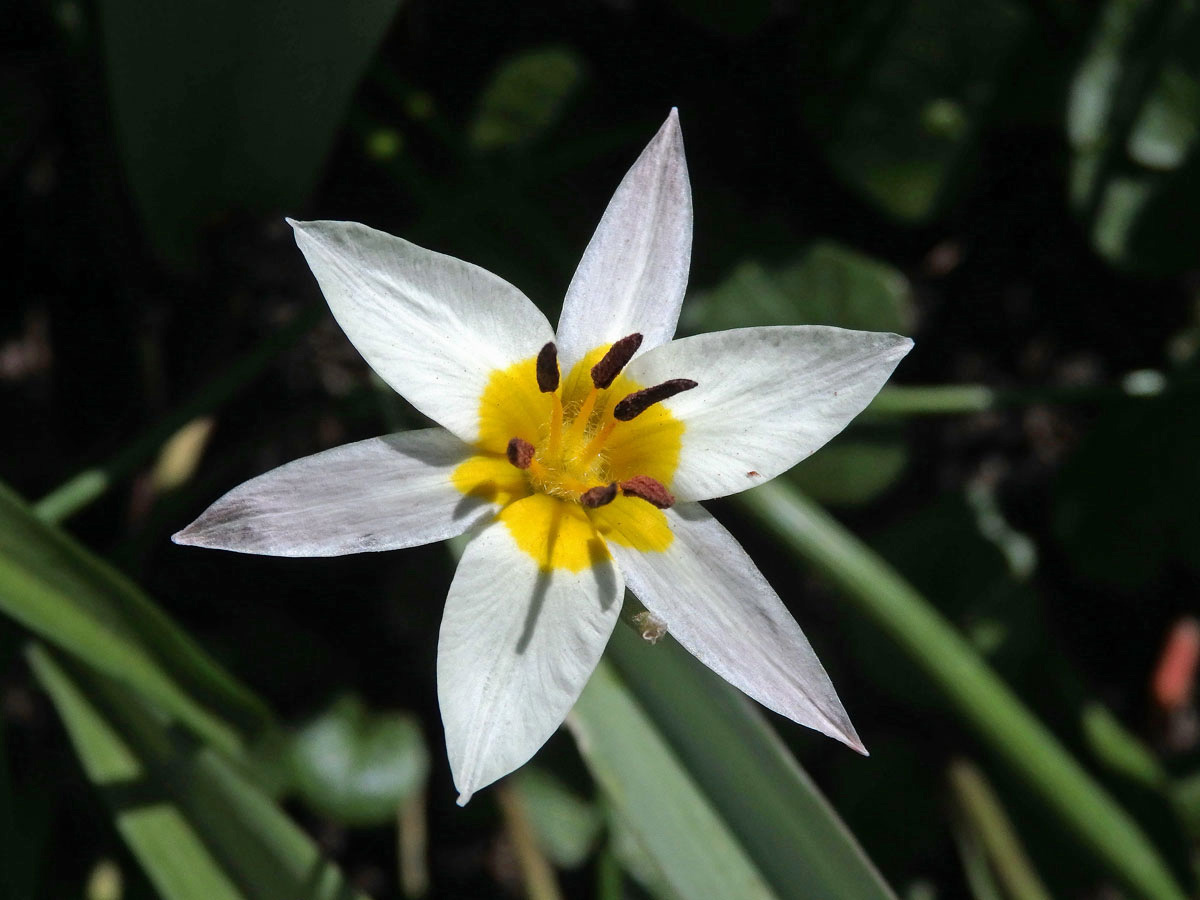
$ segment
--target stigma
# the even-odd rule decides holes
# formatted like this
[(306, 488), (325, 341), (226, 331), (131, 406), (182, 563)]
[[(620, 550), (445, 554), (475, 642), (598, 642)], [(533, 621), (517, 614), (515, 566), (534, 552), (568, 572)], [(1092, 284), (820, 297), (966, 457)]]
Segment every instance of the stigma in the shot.
[[(614, 390), (618, 378), (640, 347), (644, 337), (638, 332), (615, 341), (587, 373), (592, 384), (580, 401), (578, 387), (569, 403), (565, 398), (555, 343), (545, 343), (534, 360), (534, 376), (539, 392), (550, 396), (549, 420), (537, 434), (518, 434), (511, 437), (505, 451), (509, 463), (524, 473), (532, 490), (581, 505), (585, 510), (607, 506), (619, 496), (633, 497), (660, 509), (670, 508), (676, 500), (665, 484), (647, 474), (614, 473), (608, 451), (610, 442), (623, 423), (629, 422), (662, 401), (698, 386), (692, 379), (678, 378), (629, 392), (629, 379), (624, 379), (625, 393)], [(579, 373), (566, 380), (578, 385)]]

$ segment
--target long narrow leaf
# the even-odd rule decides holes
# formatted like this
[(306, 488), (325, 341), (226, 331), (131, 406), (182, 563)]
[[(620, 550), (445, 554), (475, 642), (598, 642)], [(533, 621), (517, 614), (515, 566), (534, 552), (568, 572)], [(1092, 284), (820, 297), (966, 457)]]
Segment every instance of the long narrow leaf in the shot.
[(1124, 884), (1133, 896), (1181, 900), (1185, 894), (1139, 826), (1081, 766), (945, 619), (899, 575), (827, 513), (794, 490), (777, 481), (740, 496), (741, 501), (783, 543), (822, 572), (908, 655), (927, 675), (975, 736), (1027, 786), (1029, 790), (1095, 858), (1096, 862)]
[(222, 757), (187, 734), (172, 729), (167, 719), (115, 680), (73, 663), (36, 644), (28, 655), (37, 678), (53, 700), (88, 775), (114, 811), (118, 828), (165, 900), (349, 900), (356, 897), (334, 865), (323, 859), (314, 844), (275, 804)]
[(732, 833), (655, 727), (655, 723), (633, 698), (612, 665), (602, 660), (567, 721), (592, 774), (616, 812), (658, 868), (664, 883), (677, 895), (688, 900), (768, 900), (776, 896)]
[(661, 736), (780, 898), (824, 897), (885, 900), (894, 897), (858, 843), (761, 714), (746, 698), (668, 639), (652, 647), (627, 628), (618, 628), (609, 646), (609, 658)]
[(34, 632), (157, 703), (198, 735), (227, 752), (238, 751), (242, 737), (266, 726), (271, 718), (262, 703), (214, 662), (128, 579), (58, 530), (40, 521), (24, 502), (0, 484), (0, 610)]

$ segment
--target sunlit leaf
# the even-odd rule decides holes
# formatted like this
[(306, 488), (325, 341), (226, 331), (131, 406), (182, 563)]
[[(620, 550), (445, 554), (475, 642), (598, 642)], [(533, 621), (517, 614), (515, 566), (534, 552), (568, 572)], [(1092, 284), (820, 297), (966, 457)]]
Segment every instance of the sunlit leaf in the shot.
[(358, 897), (333, 864), (322, 858), (312, 841), (242, 773), (189, 735), (172, 728), (170, 722), (114, 680), (79, 666), (74, 666), (42, 647), (33, 647), (29, 658), (40, 683), (50, 694), (89, 777), (114, 811), (118, 828), (161, 896), (167, 900), (349, 900)]
[(779, 897), (825, 897), (886, 898), (892, 894), (841, 819), (764, 718), (759, 708), (667, 637), (652, 646), (629, 628), (619, 626), (611, 641), (608, 655), (635, 701), (645, 711), (684, 768), (723, 819)]
[[(683, 897), (738, 896), (725, 875), (761, 878), (770, 897), (887, 898), (893, 896), (840, 820), (777, 737), (745, 697), (710, 672), (668, 638), (653, 646), (641, 640), (631, 629), (619, 626), (610, 643), (608, 660), (589, 685), (570, 719), (582, 753), (616, 814), (670, 888)], [(679, 833), (677, 817), (694, 815), (698, 819)], [(720, 876), (710, 873), (713, 866), (734, 868)]]
[(30, 630), (147, 697), (212, 744), (232, 752), (241, 747), (242, 739), (263, 729), (271, 719), (263, 704), (212, 660), (129, 580), (57, 529), (38, 520), (25, 503), (0, 484), (0, 609)]
[(619, 815), (660, 870), (669, 889), (690, 900), (726, 900), (731, 897), (766, 900), (775, 896), (726, 825), (679, 763), (645, 711), (633, 699), (610, 664), (601, 661), (567, 721), (592, 774)]

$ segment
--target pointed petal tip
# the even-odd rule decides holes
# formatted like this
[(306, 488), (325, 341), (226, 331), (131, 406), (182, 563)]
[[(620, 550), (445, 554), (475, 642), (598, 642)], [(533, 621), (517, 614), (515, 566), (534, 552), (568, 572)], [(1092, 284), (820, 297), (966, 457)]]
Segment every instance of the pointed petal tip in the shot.
[(848, 718), (842, 717), (838, 720), (829, 722), (831, 729), (825, 733), (833, 737), (864, 757), (869, 757), (870, 754)]
[(192, 545), (193, 543), (189, 534), (189, 527), (181, 530), (171, 535), (171, 540), (174, 544), (183, 546)]
[(473, 790), (466, 790), (461, 791), (456, 801), (456, 805), (460, 807), (460, 808), (465, 807), (472, 797), (473, 795)]
[(668, 115), (660, 129), (656, 137), (663, 138), (670, 137), (674, 142), (682, 143), (682, 133), (678, 111), (678, 107), (672, 107)]

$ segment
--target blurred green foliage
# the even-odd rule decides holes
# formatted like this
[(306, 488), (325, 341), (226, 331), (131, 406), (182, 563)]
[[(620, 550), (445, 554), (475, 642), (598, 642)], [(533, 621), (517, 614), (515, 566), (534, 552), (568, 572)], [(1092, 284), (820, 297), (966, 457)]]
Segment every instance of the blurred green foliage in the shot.
[(1200, 152), (1196, 149), (1200, 128), (1200, 61), (1195, 50), (1200, 42), (1200, 13), (1193, 4), (1174, 0), (1108, 0), (1097, 25), (1090, 50), (1082, 62), (1071, 88), (1067, 127), (1074, 154), (1070, 183), (1072, 204), (1088, 223), (1096, 250), (1117, 265), (1160, 275), (1193, 267), (1200, 252)]
[(125, 170), (148, 232), (160, 254), (177, 261), (192, 256), (201, 229), (232, 209), (276, 212), (309, 191), (331, 146), (358, 81), (399, 5), (398, 0), (352, 0), (342, 3), (219, 0), (203, 4), (157, 4), (149, 7), (129, 0), (100, 0), (98, 12), (102, 28), (107, 76)]
[(297, 791), (313, 809), (336, 820), (355, 825), (382, 825), (393, 821), (402, 807), (424, 792), (429, 766), (428, 751), (419, 725), (412, 716), (404, 714), (371, 715), (356, 697), (343, 697), (300, 729), (291, 742), (290, 754), (293, 783)]

